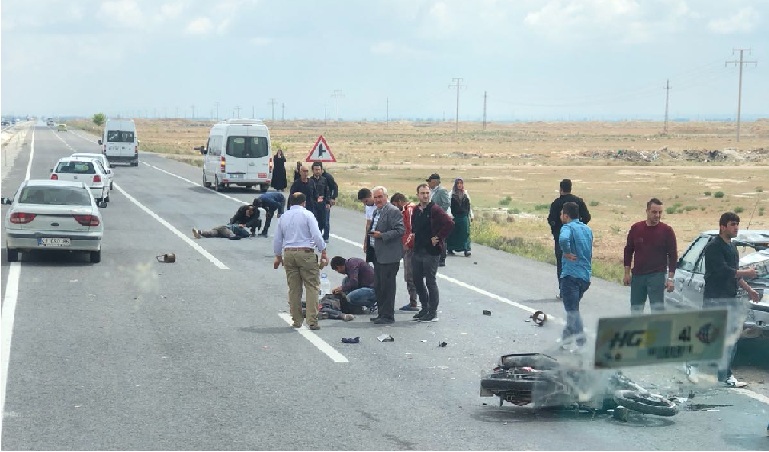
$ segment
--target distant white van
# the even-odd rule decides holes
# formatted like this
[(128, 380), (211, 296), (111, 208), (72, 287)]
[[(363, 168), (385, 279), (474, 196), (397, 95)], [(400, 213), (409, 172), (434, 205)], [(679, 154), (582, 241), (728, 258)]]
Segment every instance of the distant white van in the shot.
[(133, 166), (138, 166), (138, 147), (139, 143), (136, 131), (135, 122), (131, 119), (108, 119), (103, 130), (103, 138), (97, 142), (103, 147), (103, 153), (107, 158), (111, 164), (118, 162), (126, 162)]
[(231, 119), (214, 125), (210, 131), (207, 145), (194, 148), (202, 153), (204, 157), (203, 170), (203, 185), (208, 188), (213, 187), (217, 192), (234, 185), (249, 187), (259, 186), (262, 193), (267, 191), (271, 181), (273, 166), (270, 137), (267, 126), (259, 120), (247, 119)]

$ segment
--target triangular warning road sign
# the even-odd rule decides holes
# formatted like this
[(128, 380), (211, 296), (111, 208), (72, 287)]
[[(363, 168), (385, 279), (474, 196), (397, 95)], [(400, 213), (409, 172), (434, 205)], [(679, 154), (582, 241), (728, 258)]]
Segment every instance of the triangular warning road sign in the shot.
[(306, 162), (337, 162), (327, 143), (323, 136), (321, 134), (310, 152), (306, 158)]

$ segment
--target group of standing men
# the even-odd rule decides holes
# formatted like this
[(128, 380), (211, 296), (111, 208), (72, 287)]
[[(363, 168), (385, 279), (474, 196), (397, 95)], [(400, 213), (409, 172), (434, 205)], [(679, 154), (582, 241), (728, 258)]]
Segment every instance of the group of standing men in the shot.
[[(571, 193), (572, 185), (571, 180), (565, 179), (560, 182), (560, 196), (552, 202), (548, 219), (553, 234), (559, 287), (557, 298), (561, 298), (566, 312), (567, 320), (562, 339), (574, 339), (577, 345), (583, 345), (585, 340), (582, 321), (579, 312), (579, 302), (589, 287), (592, 270), (592, 252), (593, 234), (587, 224), (592, 218), (583, 200)], [(651, 198), (646, 205), (646, 219), (633, 224), (628, 232), (623, 256), (624, 270), (623, 284), (630, 287), (630, 306), (632, 315), (642, 315), (648, 298), (652, 313), (665, 310), (664, 291), (674, 291), (674, 277), (678, 259), (676, 235), (671, 227), (661, 221), (663, 203), (657, 198)], [(739, 232), (739, 216), (732, 212), (726, 212), (719, 218), (719, 234), (708, 242), (704, 250), (705, 267), (704, 308), (725, 307), (734, 302), (739, 287), (746, 291), (751, 301), (759, 302), (759, 294), (746, 283), (745, 278), (756, 278), (756, 269), (739, 269), (739, 255), (732, 241)], [(724, 364), (719, 371), (718, 379), (730, 387), (744, 387), (746, 383), (738, 381), (731, 373), (731, 364), (736, 348), (732, 346), (725, 350)], [(687, 364), (687, 373), (694, 382), (694, 370)]]
[(338, 186), (332, 175), (327, 172), (323, 169), (322, 162), (314, 162), (311, 167), (312, 174), (310, 177), (310, 170), (304, 165), (299, 164), (297, 170), (294, 175), (295, 179), (290, 189), (291, 194), (299, 192), (304, 194), (306, 199), (306, 207), (314, 216), (322, 233), (322, 238), (328, 243), (330, 231), (330, 217), (331, 209), (336, 203), (336, 199), (338, 196)]
[[(394, 324), (396, 280), (402, 258), (409, 297), (409, 303), (399, 309), (406, 311), (419, 311), (413, 316), (414, 320), (425, 322), (438, 320), (437, 313), (439, 294), (436, 279), (437, 270), (445, 256), (445, 242), (455, 223), (436, 199), (443, 199), (442, 195), (430, 188), (429, 181), (437, 180), (439, 187), (440, 177), (434, 174), (424, 183), (418, 185), (416, 192), (419, 201), (416, 205), (409, 202), (405, 195), (396, 192), (390, 201), (385, 187), (378, 186), (370, 190), (365, 188), (358, 191), (358, 198), (364, 205), (366, 213), (366, 224), (363, 245), (366, 261), (374, 264), (377, 316), (370, 319), (376, 324)], [(418, 299), (421, 309), (416, 306)], [(446, 201), (448, 196), (443, 189)]]

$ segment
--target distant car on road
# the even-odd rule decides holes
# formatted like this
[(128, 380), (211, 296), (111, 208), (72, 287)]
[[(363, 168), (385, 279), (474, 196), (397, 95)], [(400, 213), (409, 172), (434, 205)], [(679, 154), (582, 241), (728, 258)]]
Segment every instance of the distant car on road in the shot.
[(2, 204), (11, 206), (4, 220), (7, 256), (9, 262), (18, 262), (20, 253), (36, 250), (79, 251), (88, 252), (91, 263), (101, 262), (101, 245), (104, 228), (101, 214), (98, 207), (105, 207), (107, 203), (96, 204), (85, 183), (54, 180), (26, 180), (21, 184), (14, 198), (2, 198)]
[(69, 156), (71, 157), (78, 158), (88, 158), (92, 159), (99, 160), (105, 170), (105, 173), (109, 181), (110, 192), (113, 188), (114, 172), (106, 156), (102, 154), (94, 153), (74, 153)]
[[(740, 251), (739, 268), (753, 267), (758, 271), (759, 277), (751, 280), (747, 280), (748, 284), (758, 292), (760, 297), (759, 304), (746, 301), (750, 306), (747, 318), (743, 325), (742, 338), (769, 337), (769, 230), (743, 230), (732, 241)], [(717, 229), (703, 232), (693, 240), (679, 260), (674, 277), (674, 292), (665, 293), (666, 306), (673, 308), (700, 308), (703, 303), (705, 263), (704, 250), (705, 246), (709, 241), (718, 237)], [(746, 298), (746, 294), (738, 292), (738, 296)]]
[(135, 124), (132, 119), (108, 119), (105, 124), (103, 132), (103, 137), (97, 141), (102, 147), (103, 152), (111, 163), (118, 162), (126, 162), (133, 166), (138, 166), (138, 148), (139, 142)]
[(67, 126), (68, 125), (61, 123), (57, 125), (57, 131), (62, 132), (66, 132), (67, 130)]
[(2, 126), (6, 126), (10, 125), (10, 121), (5, 119), (3, 119), (1, 123)]
[(110, 186), (106, 171), (100, 161), (90, 158), (70, 157), (60, 158), (53, 170), (51, 170), (51, 180), (65, 180), (85, 183), (90, 190), (97, 202), (110, 202)]

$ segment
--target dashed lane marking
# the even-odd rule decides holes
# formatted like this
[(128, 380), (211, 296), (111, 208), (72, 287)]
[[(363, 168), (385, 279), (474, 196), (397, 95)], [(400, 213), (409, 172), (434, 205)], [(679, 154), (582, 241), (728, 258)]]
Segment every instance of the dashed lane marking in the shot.
[[(314, 333), (305, 325), (304, 325), (296, 331), (304, 337), (314, 345), (322, 352), (331, 358), (335, 363), (346, 363), (350, 361), (329, 344)], [(288, 313), (278, 313), (279, 316), (290, 325), (292, 325), (293, 321)]]
[(125, 196), (130, 201), (168, 229), (177, 236), (220, 269), (225, 270), (230, 269), (227, 266), (180, 231), (164, 219), (145, 206), (124, 190), (118, 185), (118, 184), (114, 184), (114, 188)]

